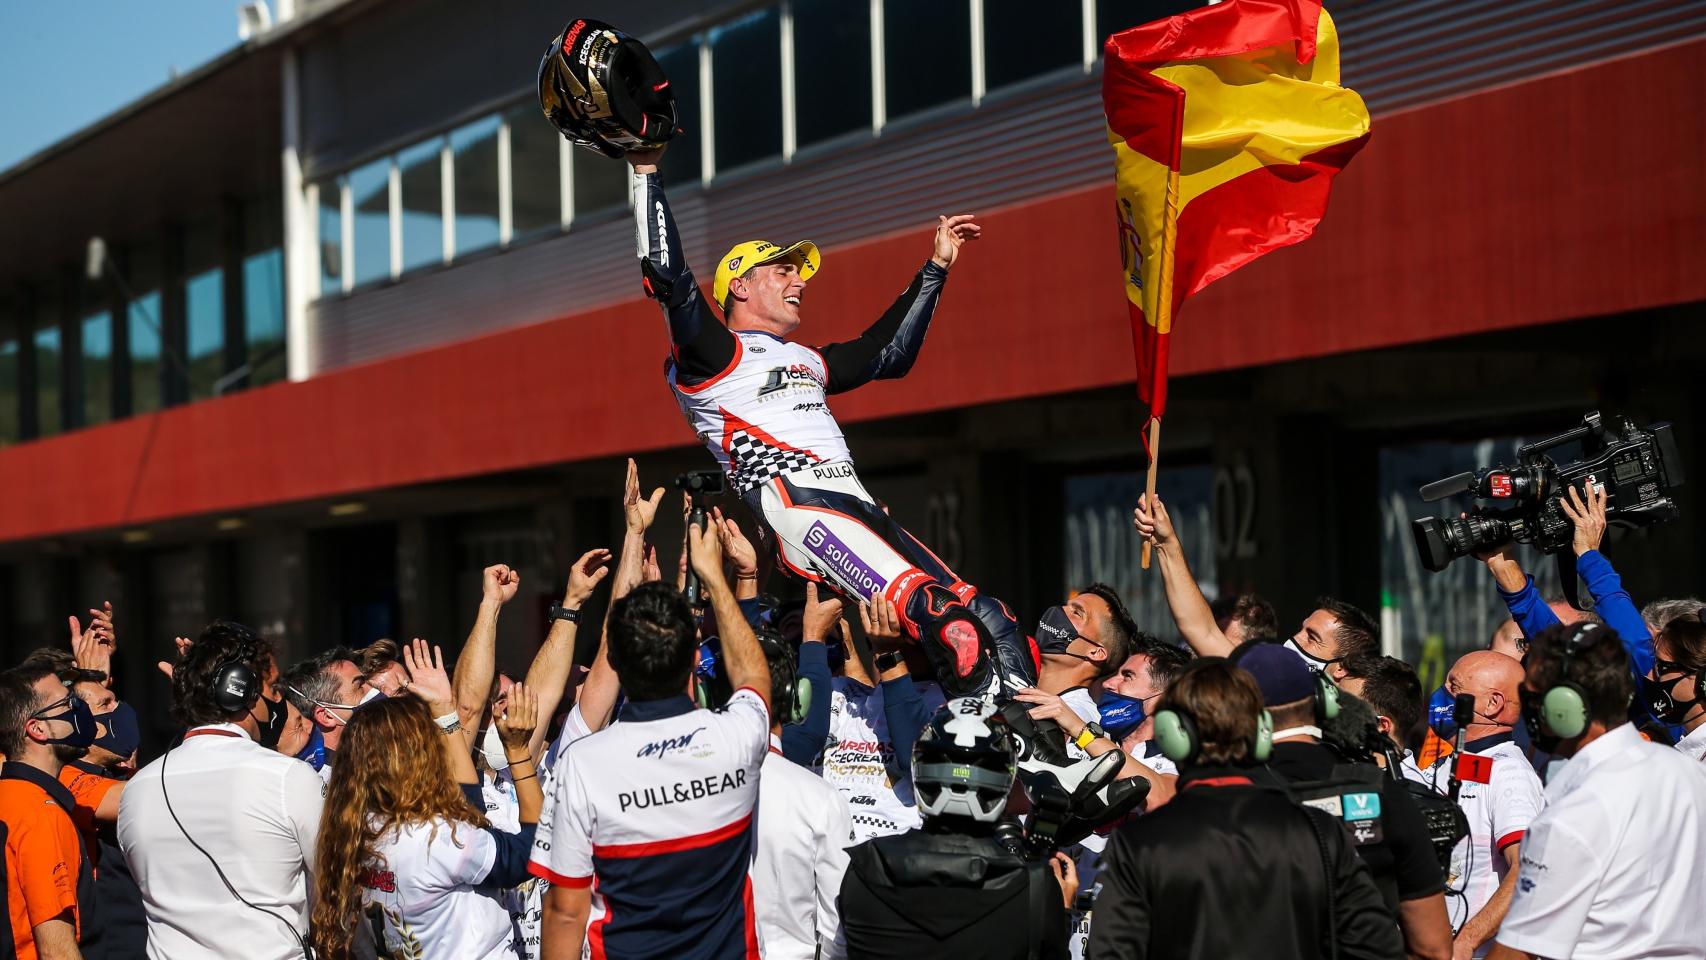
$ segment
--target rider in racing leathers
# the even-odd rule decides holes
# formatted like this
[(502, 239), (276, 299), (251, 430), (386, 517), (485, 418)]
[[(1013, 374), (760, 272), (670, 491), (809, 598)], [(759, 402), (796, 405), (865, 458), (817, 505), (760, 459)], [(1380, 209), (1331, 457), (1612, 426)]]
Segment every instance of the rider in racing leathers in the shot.
[(665, 308), (672, 345), (665, 375), (690, 425), (717, 459), (733, 488), (775, 538), (778, 558), (787, 569), (803, 579), (827, 584), (854, 601), (880, 591), (897, 607), (907, 632), (919, 641), (949, 694), (1000, 695), (1035, 683), (1035, 661), (1029, 642), (1004, 604), (961, 580), (925, 546), (897, 523), (861, 485), (839, 426), (825, 399), (875, 380), (903, 377), (915, 362), (947, 274), (965, 241), (977, 238), (981, 229), (970, 215), (939, 218), (932, 254), (891, 307), (856, 339), (814, 348), (785, 340), (800, 324), (800, 304), (809, 279), (820, 265), (817, 247), (808, 241), (784, 247), (757, 240), (737, 245), (718, 264), (713, 291), (728, 325), (717, 320), (688, 269), (656, 169), (661, 150), (630, 152), (638, 248), (645, 288)]

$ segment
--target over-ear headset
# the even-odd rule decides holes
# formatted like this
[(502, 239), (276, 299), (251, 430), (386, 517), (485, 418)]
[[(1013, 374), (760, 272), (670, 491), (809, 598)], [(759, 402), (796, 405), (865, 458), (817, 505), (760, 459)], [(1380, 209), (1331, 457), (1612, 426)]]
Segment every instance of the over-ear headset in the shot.
[(215, 678), (214, 691), (215, 702), (222, 712), (228, 714), (249, 712), (253, 709), (261, 691), (260, 678), (248, 662), (254, 660), (258, 652), (252, 644), (244, 643), (238, 648), (233, 657), (218, 668)]
[(1563, 739), (1575, 738), (1585, 732), (1589, 724), (1589, 698), (1579, 685), (1570, 679), (1569, 672), (1572, 659), (1597, 642), (1604, 633), (1604, 628), (1592, 621), (1582, 621), (1571, 626), (1562, 641), (1559, 680), (1541, 695), (1541, 722), (1544, 732)]
[(777, 702), (771, 705), (774, 715), (780, 719), (784, 726), (803, 722), (809, 709), (813, 693), (811, 683), (797, 674), (797, 656), (786, 644), (779, 634), (767, 629), (762, 629), (754, 632), (768, 659), (773, 665), (780, 661), (785, 664), (790, 674), (785, 683), (772, 685), (781, 695)]
[[(1176, 763), (1183, 764), (1195, 762), (1200, 756), (1202, 743), (1196, 722), (1189, 712), (1179, 707), (1175, 706), (1159, 710), (1154, 719), (1155, 736), (1164, 756)], [(1271, 755), (1273, 723), (1270, 713), (1264, 709), (1258, 715), (1256, 730), (1250, 744), (1250, 758), (1257, 763), (1265, 763)], [(1337, 707), (1335, 698), (1332, 705), (1335, 712)]]
[(1327, 676), (1325, 671), (1312, 671), (1316, 686), (1313, 697), (1315, 718), (1318, 726), (1338, 718), (1340, 711), (1339, 699), (1340, 691), (1337, 685)]

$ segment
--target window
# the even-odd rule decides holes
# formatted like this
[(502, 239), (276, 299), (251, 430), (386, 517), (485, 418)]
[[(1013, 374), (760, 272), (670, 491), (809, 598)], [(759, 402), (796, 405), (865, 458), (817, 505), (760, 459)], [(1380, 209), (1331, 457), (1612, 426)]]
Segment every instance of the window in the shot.
[[(699, 48), (696, 42), (657, 53), (656, 59), (669, 81), (675, 96), (679, 132), (669, 143), (668, 151), (661, 167), (661, 177), (664, 184), (695, 183), (701, 179), (701, 134), (699, 66)], [(575, 165), (577, 176), (584, 165), (585, 155), (577, 155)], [(582, 212), (577, 183), (576, 216)]]
[(37, 397), (38, 436), (45, 437), (60, 433), (64, 428), (61, 404), (63, 357), (61, 331), (53, 311), (38, 309), (38, 324), (34, 336)]
[(970, 14), (967, 0), (883, 0), (884, 72), (888, 119), (971, 96)]
[(213, 396), (213, 386), (224, 373), (224, 333), (223, 278), (221, 270), (216, 266), (189, 278), (184, 282), (185, 292), (186, 359), (189, 370), (189, 395), (197, 399)]
[(1148, 0), (1142, 3), (1133, 3), (1129, 0), (1096, 0), (1097, 30), (1097, 45), (1098, 55), (1104, 42), (1109, 35), (1143, 23), (1172, 16), (1204, 5), (1204, 0)]
[(20, 384), (19, 341), (9, 317), (0, 312), (0, 444), (15, 443), (21, 438), (20, 407)]
[(162, 404), (161, 388), (162, 364), (160, 329), (161, 300), (157, 291), (142, 294), (130, 302), (128, 308), (128, 329), (131, 367), (132, 413), (139, 414), (159, 410)]
[(113, 409), (113, 329), (111, 313), (105, 309), (83, 315), (81, 322), (81, 334), (83, 397), (83, 424), (87, 426), (106, 422), (111, 418)]
[(712, 29), (709, 36), (712, 52), (712, 91), (719, 121), (715, 130), (715, 170), (725, 171), (782, 153), (781, 69), (780, 64), (780, 14), (775, 6), (746, 15)]
[(263, 196), (245, 204), (243, 217), (244, 233), (244, 258), (242, 262), (244, 326), (251, 386), (281, 380), (286, 374), (283, 280), (282, 233), (277, 202)]
[(321, 295), (336, 293), (342, 289), (342, 249), (340, 197), (340, 183), (334, 179), (318, 184), (318, 246), (320, 259)]
[[(580, 220), (592, 214), (623, 206), (628, 202), (627, 183), (629, 169), (625, 162), (607, 159), (587, 150), (577, 148), (572, 160), (572, 181), (575, 219)], [(672, 142), (662, 168), (667, 183), (679, 179), (670, 175), (675, 159), (675, 149), (684, 137)], [(696, 160), (694, 166), (694, 177), (698, 177)]]
[(986, 89), (991, 90), (1064, 67), (1081, 64), (1082, 59), (1082, 7), (1076, 4), (1054, 4), (1044, 12), (1033, 3), (1022, 0), (983, 0), (983, 30)]
[(348, 185), (352, 195), (353, 219), (353, 283), (359, 285), (391, 276), (389, 183), (391, 159), (385, 158), (356, 169), (348, 175)]
[(500, 240), (498, 190), (498, 118), (492, 115), (451, 133), (450, 142), (454, 154), (455, 184), (455, 251), (457, 256), (496, 245)]
[(530, 101), (508, 111), (505, 118), (510, 130), (513, 235), (522, 236), (561, 226), (560, 135), (551, 124), (544, 120), (537, 106)]
[[(1140, 570), (1142, 542), (1132, 524), (1131, 507), (1144, 490), (1144, 472), (1077, 473), (1064, 478), (1064, 521), (1062, 525), (1065, 590), (1069, 593), (1096, 581), (1111, 585), (1132, 610), (1166, 609), (1166, 597), (1161, 580)], [(1213, 469), (1205, 465), (1175, 465), (1158, 475), (1158, 493), (1178, 522), (1183, 538), (1180, 546), (1203, 593), (1211, 602), (1219, 596), (1213, 508)]]
[(869, 4), (839, 0), (795, 0), (793, 37), (796, 121), (796, 146), (801, 147), (856, 130), (869, 130), (872, 122), (870, 30)]
[(402, 268), (406, 270), (443, 262), (444, 258), (442, 177), (441, 172), (442, 140), (436, 139), (404, 150), (398, 157), (401, 185), (401, 216)]

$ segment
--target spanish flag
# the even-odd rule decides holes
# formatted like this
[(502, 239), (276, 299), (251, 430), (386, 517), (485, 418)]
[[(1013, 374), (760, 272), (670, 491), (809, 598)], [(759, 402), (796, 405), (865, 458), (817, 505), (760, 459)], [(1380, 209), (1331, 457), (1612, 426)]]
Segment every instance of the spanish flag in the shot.
[(1318, 0), (1230, 0), (1117, 33), (1106, 40), (1103, 95), (1109, 140), (1116, 154), (1116, 205), (1125, 284), (1137, 356), (1139, 397), (1154, 421), (1165, 409), (1169, 331), (1183, 299), (1267, 252), (1308, 238), (1325, 212), (1331, 180), (1368, 140), (1371, 117), (1358, 94), (1340, 85), (1339, 42), (1331, 19)]

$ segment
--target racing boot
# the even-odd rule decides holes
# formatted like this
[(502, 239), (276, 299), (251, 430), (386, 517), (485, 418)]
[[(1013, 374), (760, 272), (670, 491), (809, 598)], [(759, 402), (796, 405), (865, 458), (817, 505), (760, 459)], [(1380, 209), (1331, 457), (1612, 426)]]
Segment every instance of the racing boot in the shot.
[(965, 607), (973, 613), (986, 628), (992, 639), (1002, 687), (1001, 698), (1006, 699), (1018, 690), (1035, 685), (1038, 671), (1038, 662), (1032, 643), (1006, 605), (997, 598), (979, 593), (976, 587), (961, 581), (950, 588)]
[(904, 618), (916, 632), (916, 640), (936, 674), (945, 695), (951, 698), (969, 696), (991, 698), (1001, 689), (1001, 682), (997, 674), (994, 641), (984, 623), (961, 603), (951, 590), (932, 581), (919, 587), (908, 598)]

